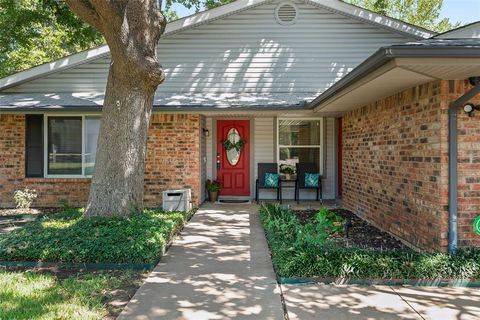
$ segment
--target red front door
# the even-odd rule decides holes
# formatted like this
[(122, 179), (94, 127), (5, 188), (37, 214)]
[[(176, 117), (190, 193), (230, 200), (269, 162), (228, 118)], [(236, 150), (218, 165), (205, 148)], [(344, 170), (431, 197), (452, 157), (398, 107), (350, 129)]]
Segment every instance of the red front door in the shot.
[[(219, 195), (226, 196), (250, 196), (250, 124), (249, 120), (217, 120), (217, 179), (222, 185), (222, 189)], [(225, 143), (228, 139), (229, 143)]]

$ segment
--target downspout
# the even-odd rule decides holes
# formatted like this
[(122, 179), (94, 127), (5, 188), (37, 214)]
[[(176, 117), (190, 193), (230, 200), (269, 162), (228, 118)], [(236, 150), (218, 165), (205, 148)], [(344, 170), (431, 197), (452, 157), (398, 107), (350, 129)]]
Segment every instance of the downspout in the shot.
[(469, 78), (471, 84), (475, 86), (472, 89), (456, 100), (449, 105), (449, 115), (448, 128), (449, 132), (448, 136), (449, 152), (449, 194), (448, 209), (449, 213), (448, 222), (448, 252), (451, 254), (455, 254), (458, 247), (458, 200), (457, 196), (458, 190), (458, 174), (457, 170), (458, 156), (458, 137), (457, 114), (458, 109), (463, 107), (466, 103), (480, 93), (480, 77)]

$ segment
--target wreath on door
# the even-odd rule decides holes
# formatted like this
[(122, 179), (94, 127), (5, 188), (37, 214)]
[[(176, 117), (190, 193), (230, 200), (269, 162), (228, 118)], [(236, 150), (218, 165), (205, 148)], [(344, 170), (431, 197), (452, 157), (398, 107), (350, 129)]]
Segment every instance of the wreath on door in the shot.
[(247, 143), (245, 139), (240, 139), (239, 141), (233, 142), (229, 139), (225, 139), (223, 143), (224, 149), (227, 151), (234, 149), (238, 152), (242, 151), (243, 148), (246, 143)]

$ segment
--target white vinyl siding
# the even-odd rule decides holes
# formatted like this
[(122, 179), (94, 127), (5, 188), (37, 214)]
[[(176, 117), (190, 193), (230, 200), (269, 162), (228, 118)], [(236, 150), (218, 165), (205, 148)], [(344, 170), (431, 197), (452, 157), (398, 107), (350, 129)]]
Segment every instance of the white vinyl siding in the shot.
[(337, 167), (336, 162), (338, 158), (337, 151), (336, 142), (337, 144), (335, 126), (336, 118), (325, 118), (324, 123), (325, 130), (324, 131), (325, 136), (324, 140), (325, 146), (323, 155), (325, 160), (324, 162), (325, 170), (324, 174), (325, 178), (322, 182), (323, 194), (324, 199), (334, 199), (336, 196), (335, 184), (337, 172), (336, 171)]
[[(276, 119), (272, 117), (266, 118), (258, 118), (254, 119), (254, 152), (253, 156), (254, 164), (254, 174), (252, 186), (252, 198), (255, 194), (255, 182), (258, 176), (258, 163), (263, 163), (276, 162), (275, 137), (275, 129)], [(267, 189), (265, 190), (261, 190), (260, 199), (276, 199), (276, 191)]]
[(274, 140), (275, 124), (275, 118), (255, 118), (254, 121), (254, 173), (255, 180), (258, 175), (258, 163), (275, 162), (275, 144)]
[[(282, 26), (275, 21), (274, 13), (278, 0), (269, 4), (265, 4), (197, 27), (169, 35), (161, 39), (158, 49), (159, 60), (165, 68), (166, 80), (158, 89), (157, 94), (246, 92), (255, 93), (307, 93), (313, 97), (327, 89), (380, 47), (411, 40), (399, 34), (303, 3), (297, 4), (299, 14), (297, 22), (290, 26)], [(14, 87), (5, 91), (33, 93), (105, 91), (109, 62), (109, 57), (103, 58)]]

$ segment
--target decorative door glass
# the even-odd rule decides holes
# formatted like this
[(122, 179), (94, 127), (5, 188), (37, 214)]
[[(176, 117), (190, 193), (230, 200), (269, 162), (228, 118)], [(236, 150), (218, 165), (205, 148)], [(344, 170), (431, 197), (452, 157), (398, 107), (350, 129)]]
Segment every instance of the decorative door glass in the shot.
[[(238, 149), (234, 147), (230, 149), (228, 149), (226, 154), (229, 162), (232, 166), (234, 166), (238, 163), (240, 158), (241, 150), (236, 150)], [(236, 145), (241, 139), (241, 138), (236, 128), (232, 128), (228, 131), (227, 136), (227, 138), (230, 142), (232, 145)]]

